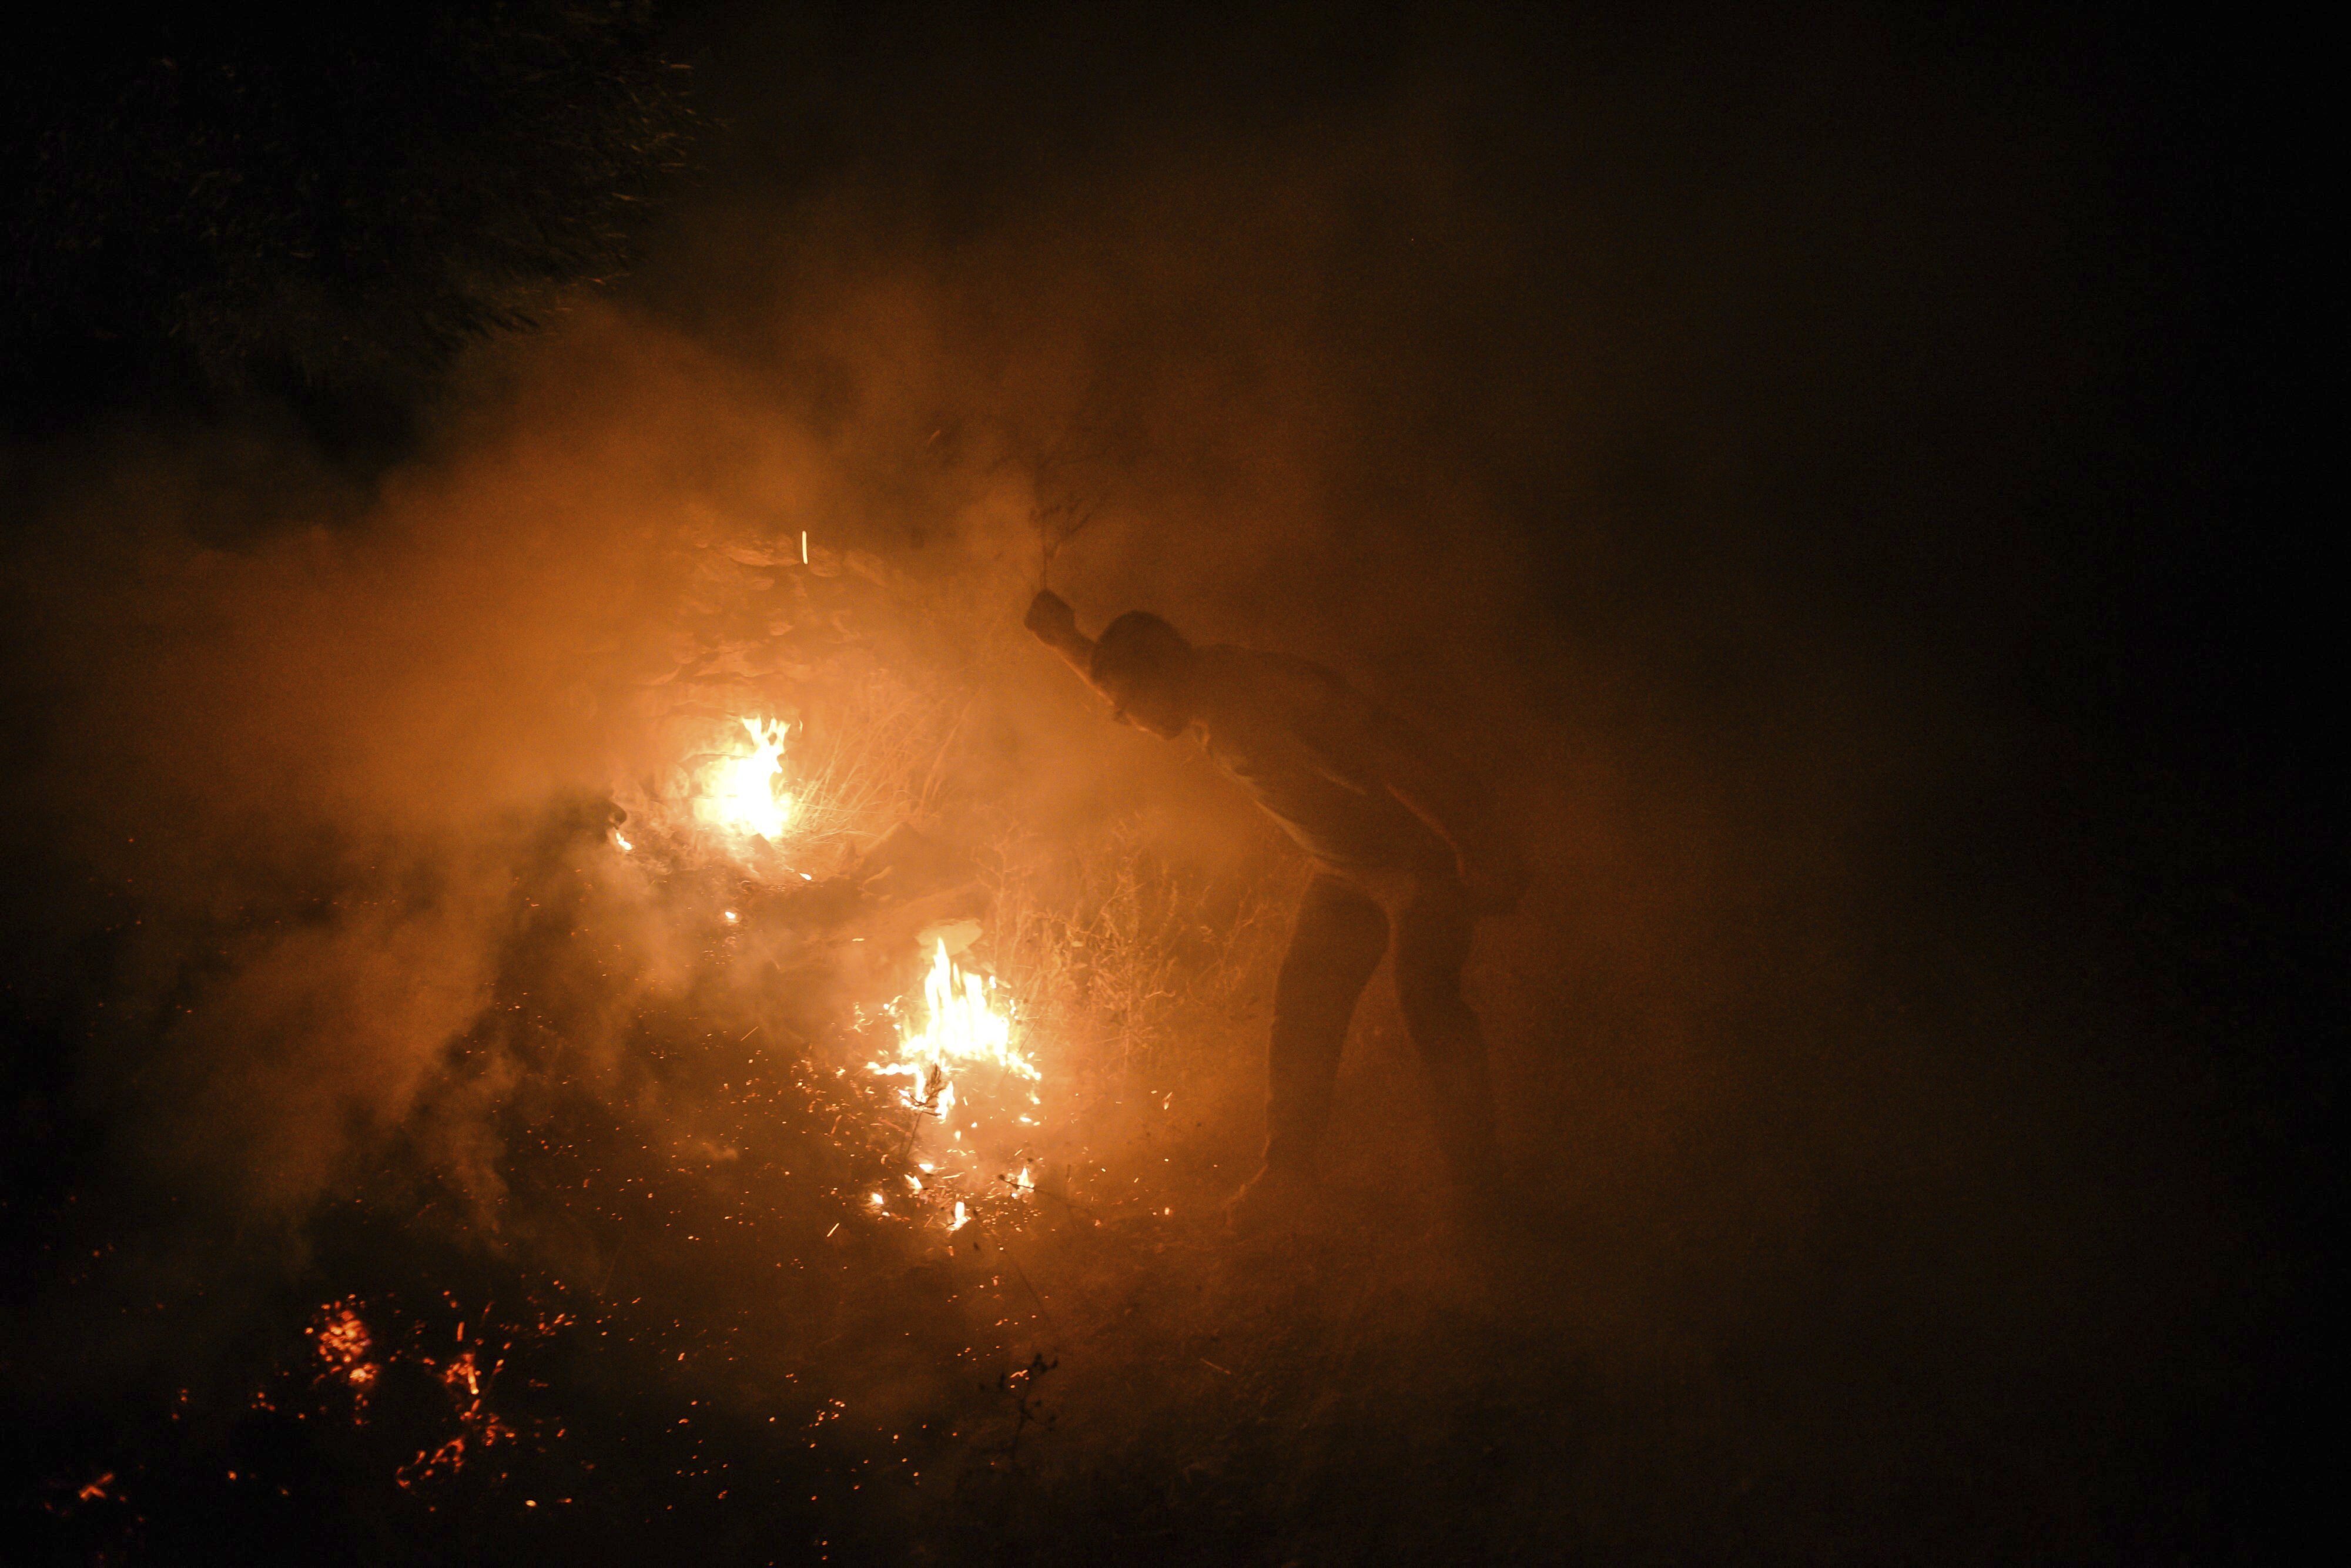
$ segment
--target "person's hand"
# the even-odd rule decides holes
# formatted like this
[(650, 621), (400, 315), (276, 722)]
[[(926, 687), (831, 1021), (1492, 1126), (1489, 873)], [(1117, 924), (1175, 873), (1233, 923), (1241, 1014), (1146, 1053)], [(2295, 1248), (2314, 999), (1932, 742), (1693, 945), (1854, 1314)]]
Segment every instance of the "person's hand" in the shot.
[(1475, 856), (1462, 855), (1459, 864), (1459, 876), (1474, 911), (1479, 915), (1505, 915), (1514, 910), (1524, 895), (1530, 878), (1525, 861), (1514, 849), (1487, 851)]
[(1025, 627), (1049, 645), (1064, 646), (1079, 636), (1074, 612), (1067, 602), (1048, 589), (1039, 592), (1032, 601), (1024, 618)]

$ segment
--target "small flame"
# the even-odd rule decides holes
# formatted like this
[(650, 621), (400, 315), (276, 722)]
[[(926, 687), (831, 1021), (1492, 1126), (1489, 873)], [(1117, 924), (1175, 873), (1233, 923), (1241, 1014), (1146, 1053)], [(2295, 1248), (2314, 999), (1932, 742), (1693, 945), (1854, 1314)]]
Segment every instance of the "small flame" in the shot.
[(613, 835), (614, 841), (618, 848), (624, 853), (632, 852), (633, 848), (632, 842), (622, 833), (616, 830)]
[(966, 1205), (962, 1200), (957, 1200), (955, 1205), (953, 1223), (948, 1228), (950, 1232), (958, 1231), (971, 1221)]
[[(1040, 1069), (1013, 1044), (1012, 1019), (993, 993), (993, 981), (962, 970), (952, 962), (943, 938), (935, 946), (933, 962), (925, 979), (923, 1021), (918, 1029), (910, 1019), (901, 1021), (901, 1059), (921, 1070), (923, 1080), (945, 1079), (949, 1066), (992, 1065), (1030, 1082), (1040, 1079)], [(947, 1101), (941, 1106), (942, 1114), (953, 1103)]]
[(778, 721), (747, 718), (739, 720), (753, 747), (747, 754), (719, 758), (704, 768), (701, 795), (694, 804), (697, 819), (724, 831), (776, 841), (781, 839), (795, 812), (795, 799), (782, 790), (782, 756), (786, 729)]

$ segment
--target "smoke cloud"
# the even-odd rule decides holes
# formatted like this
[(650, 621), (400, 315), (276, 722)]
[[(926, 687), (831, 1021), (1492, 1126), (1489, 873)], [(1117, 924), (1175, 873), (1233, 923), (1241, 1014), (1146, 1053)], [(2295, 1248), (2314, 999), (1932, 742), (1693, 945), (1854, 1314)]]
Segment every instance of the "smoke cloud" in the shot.
[[(2214, 1307), (2244, 1220), (2214, 1153), (2144, 1083), (2102, 1090), (2145, 959), (2032, 853), (2050, 748), (2074, 745), (2020, 695), (2073, 591), (2017, 520), (2097, 398), (2126, 306), (2083, 306), (2109, 148), (2052, 91), (2014, 101), (1899, 35), (1852, 19), (1706, 42), (1614, 32), (1538, 65), (1513, 37), (1379, 26), (1359, 68), (1260, 97), (1284, 44), (1088, 68), (954, 19), (910, 55), (721, 13), (690, 27), (721, 148), (631, 281), (472, 360), (413, 456), (356, 482), (283, 428), (126, 429), (10, 455), (25, 516), (6, 544), (8, 978), (35, 1141), (240, 1226), (285, 1229), (400, 1171), (465, 1195), (464, 1222), (590, 1278), (614, 1260), (558, 1230), (500, 1234), (504, 1157), (532, 1091), (517, 959), (553, 865), (579, 893), (561, 911), (603, 988), (560, 1026), (598, 1092), (662, 1103), (678, 1138), (725, 1142), (685, 1091), (630, 1057), (641, 1005), (696, 983), (675, 910), (601, 848), (603, 803), (671, 768), (726, 682), (791, 690), (789, 551), (876, 595), (855, 655), (943, 714), (948, 830), (1088, 840), (1123, 823), (1138, 853), (1226, 889), (1287, 874), (1274, 837), (1187, 753), (1115, 727), (1017, 624), (1028, 594), (1050, 583), (1092, 626), (1149, 607), (1192, 635), (1315, 657), (1408, 713), (1493, 783), (1538, 861), (1526, 907), (1482, 931), (1470, 984), (1493, 1040), (1531, 1291), (1554, 1291), (1577, 1354), (1618, 1369), (1674, 1364), (1771, 1409), (1719, 1440), (1742, 1472), (1877, 1433), (1910, 1463), (2013, 1439), (2061, 1476), (2080, 1460), (2073, 1411), (2114, 1408)], [(1332, 1181), (1371, 1195), (1433, 1172), (1393, 1005), (1375, 991), (1350, 1048)], [(1247, 1156), (1261, 1017), (1198, 1083), (1224, 1181)], [(712, 672), (721, 643), (764, 664)]]

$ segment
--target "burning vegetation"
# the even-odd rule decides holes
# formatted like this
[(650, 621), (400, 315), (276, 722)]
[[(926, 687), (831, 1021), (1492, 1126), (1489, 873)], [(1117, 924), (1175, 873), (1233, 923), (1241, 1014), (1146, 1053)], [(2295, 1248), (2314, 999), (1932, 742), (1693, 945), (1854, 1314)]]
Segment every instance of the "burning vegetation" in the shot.
[(663, 1524), (684, 1499), (816, 1549), (1004, 1529), (1057, 1416), (1050, 1375), (1124, 1280), (1133, 1250), (1218, 1246), (1217, 1198), (1249, 1168), (1252, 1056), (1245, 1034), (1270, 985), (1290, 873), (1274, 858), (1217, 873), (1173, 860), (1123, 815), (1050, 834), (1008, 803), (987, 716), (989, 659), (1024, 656), (1014, 627), (955, 624), (959, 596), (866, 554), (744, 530), (681, 543), (666, 560), (684, 603), (666, 637), (611, 653), (632, 749), (604, 789), (540, 808), (507, 862), (495, 958), (402, 1124), (341, 1175), (306, 1231), (308, 1306), (283, 1296), (260, 1310), (276, 1343), (238, 1385), (183, 1406), (197, 1465), (156, 1456), (53, 1503), (55, 1527), (91, 1542), (150, 1540), (146, 1520), (220, 1489), (264, 1531), (294, 1532), (303, 1488), (325, 1487), (435, 1521), (497, 1511), (578, 1515), (557, 1534), (596, 1561)]

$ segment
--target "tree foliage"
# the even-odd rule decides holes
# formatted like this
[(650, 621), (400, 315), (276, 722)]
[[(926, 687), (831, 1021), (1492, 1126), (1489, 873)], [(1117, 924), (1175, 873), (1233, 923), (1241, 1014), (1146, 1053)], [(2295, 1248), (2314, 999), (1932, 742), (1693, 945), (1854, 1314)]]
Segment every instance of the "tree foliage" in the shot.
[(193, 15), (136, 27), (57, 21), (23, 35), (0, 66), (7, 150), (0, 162), (0, 342), (10, 367), (11, 403), (120, 395), (125, 377), (218, 390), (253, 386), (407, 395), (427, 386), (467, 341), (538, 321), (565, 287), (608, 277), (622, 264), (632, 215), (678, 159), (686, 127), (681, 69), (662, 58), (649, 6), (629, 0), (513, 0), (473, 5), (327, 8), (266, 23)]

